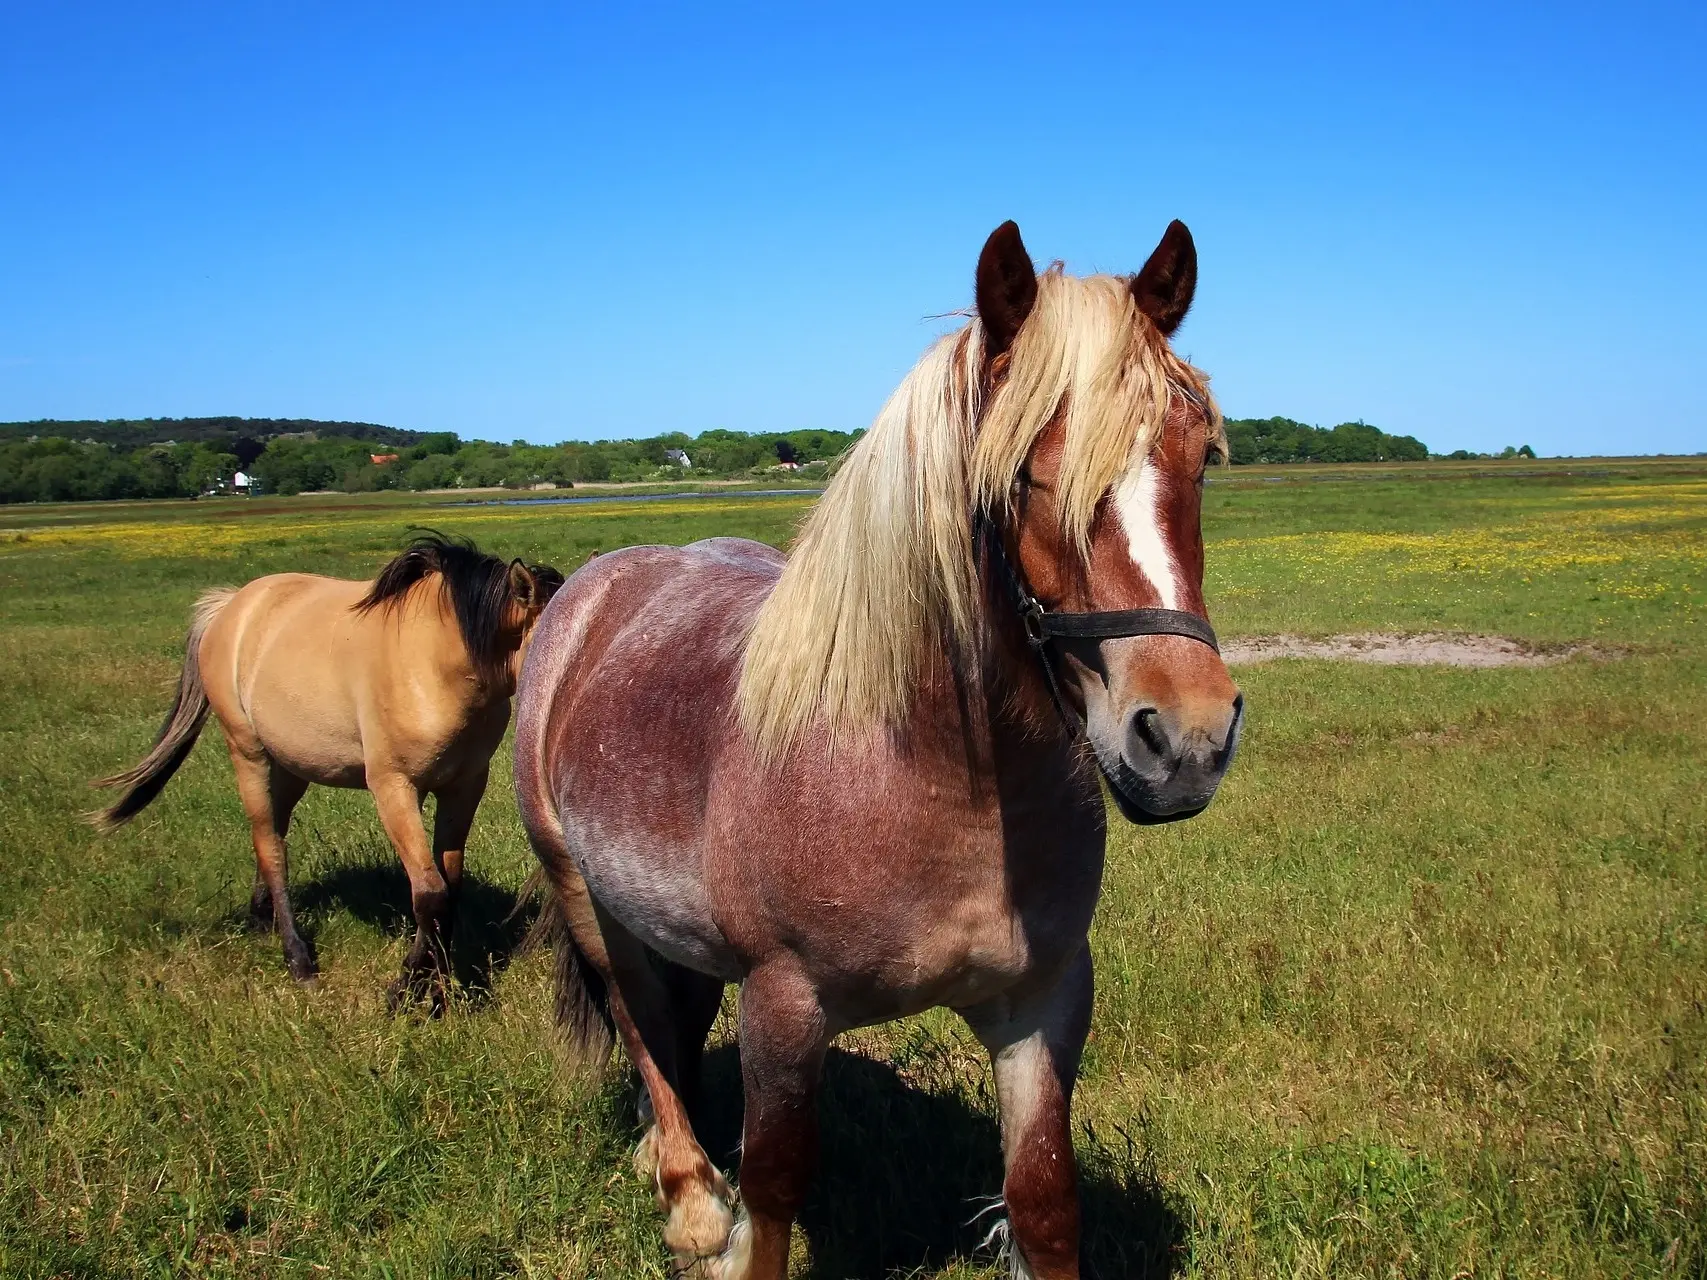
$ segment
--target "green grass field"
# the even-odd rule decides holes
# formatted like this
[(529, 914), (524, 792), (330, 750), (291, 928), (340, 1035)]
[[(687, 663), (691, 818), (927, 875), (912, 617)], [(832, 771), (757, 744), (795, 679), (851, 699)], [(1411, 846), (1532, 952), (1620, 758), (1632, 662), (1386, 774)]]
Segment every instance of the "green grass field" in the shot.
[[(1293, 659), (1238, 670), (1251, 709), (1247, 745), (1213, 808), (1196, 822), (1141, 831), (1115, 824), (1095, 942), (1099, 983), (1095, 1024), (1077, 1096), (1090, 1274), (1101, 1276), (1707, 1276), (1707, 460), (1696, 461), (1221, 471), (1205, 496), (1212, 611), (1223, 635), (1442, 630), (1506, 634), (1547, 646), (1589, 641), (1597, 654), (1538, 669), (1389, 668)], [(324, 971), (315, 990), (288, 981), (275, 940), (243, 929), (253, 858), (216, 730), (144, 818), (104, 841), (77, 819), (95, 801), (84, 780), (134, 761), (150, 743), (177, 672), (187, 606), (201, 588), (287, 568), (367, 576), (417, 523), (473, 535), (494, 551), (573, 568), (595, 549), (729, 533), (786, 544), (807, 496), (536, 507), (441, 505), (384, 497), (0, 509), (0, 1276), (664, 1277), (667, 1260), (649, 1192), (632, 1177), (633, 1087), (623, 1072), (590, 1089), (561, 1078), (551, 1050), (545, 958), (512, 955), (518, 930), (502, 922), (531, 863), (512, 802), (505, 749), (475, 831), (459, 943), (463, 988), (443, 1020), (385, 1016), (383, 993), (405, 949), (407, 887), (364, 793), (311, 791), (293, 829), (293, 894)], [(973, 1216), (1000, 1179), (992, 1090), (982, 1054), (949, 1014), (847, 1037), (828, 1068), (823, 1168), (797, 1240), (799, 1276), (992, 1277), (1001, 1273)], [(715, 1034), (708, 1146), (732, 1168), (740, 1088), (728, 1020)]]

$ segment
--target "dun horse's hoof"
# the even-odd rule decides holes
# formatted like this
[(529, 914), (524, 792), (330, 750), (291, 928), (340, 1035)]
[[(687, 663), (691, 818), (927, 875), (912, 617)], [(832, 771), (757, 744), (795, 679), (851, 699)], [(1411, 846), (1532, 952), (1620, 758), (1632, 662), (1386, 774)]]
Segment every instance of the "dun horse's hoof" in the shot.
[(300, 984), (309, 985), (316, 983), (318, 976), (318, 967), (315, 961), (310, 957), (287, 957), (287, 969), (293, 979)]
[(444, 1013), (447, 1001), (447, 987), (444, 977), (432, 971), (407, 970), (388, 987), (387, 1000), (387, 1013), (394, 1016), (427, 1000), (429, 1016), (438, 1017)]
[(412, 1006), (419, 997), (407, 977), (399, 977), (388, 987), (386, 1005), (387, 1013), (392, 1016), (397, 1016), (407, 1007)]

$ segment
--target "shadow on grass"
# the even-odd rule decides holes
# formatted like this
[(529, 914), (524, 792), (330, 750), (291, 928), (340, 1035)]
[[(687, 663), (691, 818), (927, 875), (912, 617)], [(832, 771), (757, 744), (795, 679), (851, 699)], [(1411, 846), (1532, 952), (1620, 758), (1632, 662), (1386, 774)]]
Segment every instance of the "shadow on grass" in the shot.
[[(477, 1004), (491, 999), (494, 983), (515, 956), (539, 908), (531, 902), (518, 911), (515, 894), (474, 874), (465, 873), (457, 906), (451, 949), (453, 975), (464, 996)], [(398, 861), (384, 865), (360, 864), (335, 868), (292, 889), (292, 901), (306, 940), (313, 946), (311, 926), (316, 916), (338, 909), (392, 936), (409, 937), (414, 931), (408, 876)]]
[[(984, 1243), (1003, 1210), (994, 1201), (1003, 1180), (999, 1133), (984, 1083), (973, 1089), (937, 1078), (929, 1090), (913, 1085), (891, 1064), (834, 1048), (827, 1057), (821, 1101), (822, 1159), (800, 1223), (810, 1245), (813, 1280), (870, 1280), (971, 1264), (994, 1265), (996, 1247)], [(1139, 1280), (1172, 1276), (1183, 1267), (1185, 1228), (1158, 1181), (1153, 1164), (1124, 1133), (1115, 1148), (1087, 1129), (1079, 1135), (1084, 1274), (1091, 1280)], [(741, 1117), (741, 1087), (737, 1051), (731, 1044), (708, 1052), (696, 1129), (712, 1158), (730, 1172), (737, 1167)]]

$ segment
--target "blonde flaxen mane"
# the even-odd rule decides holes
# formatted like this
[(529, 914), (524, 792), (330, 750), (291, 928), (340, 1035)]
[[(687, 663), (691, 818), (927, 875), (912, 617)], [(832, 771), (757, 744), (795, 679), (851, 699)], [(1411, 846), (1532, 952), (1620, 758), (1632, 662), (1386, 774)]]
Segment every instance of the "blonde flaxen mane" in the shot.
[(780, 756), (810, 724), (820, 720), (833, 739), (870, 725), (900, 726), (925, 655), (946, 649), (961, 670), (974, 670), (983, 634), (973, 541), (976, 512), (1001, 512), (1038, 436), (1061, 412), (1066, 418), (1058, 503), (1065, 537), (1083, 550), (1100, 502), (1123, 473), (1157, 444), (1174, 389), (1200, 400), (1218, 425), (1204, 375), (1176, 356), (1159, 330), (1138, 308), (1124, 276), (1066, 276), (1058, 264), (1037, 279), (1037, 300), (1008, 353), (1007, 373), (986, 404), (979, 402), (984, 335), (978, 319), (933, 345), (891, 396), (864, 437), (854, 446), (804, 525), (780, 580), (758, 612), (746, 647), (737, 696), (738, 715), (763, 757)]

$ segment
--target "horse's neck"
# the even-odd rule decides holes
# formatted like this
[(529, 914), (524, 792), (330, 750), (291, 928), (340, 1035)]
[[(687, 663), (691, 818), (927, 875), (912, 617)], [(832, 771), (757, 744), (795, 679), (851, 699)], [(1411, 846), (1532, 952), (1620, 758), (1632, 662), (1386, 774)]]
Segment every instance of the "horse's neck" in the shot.
[(1049, 763), (1048, 773), (1063, 761), (1077, 760), (1076, 735), (1070, 732), (1051, 695), (1039, 657), (1027, 643), (1009, 597), (994, 590), (985, 592), (986, 626), (975, 670), (957, 670), (948, 644), (920, 671), (912, 717), (914, 749), (926, 749), (965, 769), (976, 793), (992, 777)]
[(980, 600), (984, 613), (979, 675), (985, 704), (990, 710), (992, 740), (998, 749), (1003, 742), (1016, 739), (1032, 744), (1042, 739), (1070, 751), (1076, 735), (1069, 732), (1039, 654), (1027, 640), (1009, 584), (1001, 579), (995, 567), (987, 565), (982, 573)]

